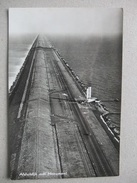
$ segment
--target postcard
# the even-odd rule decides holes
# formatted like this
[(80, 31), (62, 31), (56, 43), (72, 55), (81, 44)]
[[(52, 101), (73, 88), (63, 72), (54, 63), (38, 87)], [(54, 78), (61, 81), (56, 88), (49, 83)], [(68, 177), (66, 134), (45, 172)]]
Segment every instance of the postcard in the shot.
[(10, 179), (58, 179), (69, 178), (92, 177), (119, 176), (119, 166), (120, 132), (121, 98), (122, 66), (122, 58), (123, 10), (119, 8), (18, 8), (9, 8), (9, 81), (8, 79), (9, 86), (8, 90), (9, 98), (8, 114), (9, 122), (9, 153), (10, 175)]

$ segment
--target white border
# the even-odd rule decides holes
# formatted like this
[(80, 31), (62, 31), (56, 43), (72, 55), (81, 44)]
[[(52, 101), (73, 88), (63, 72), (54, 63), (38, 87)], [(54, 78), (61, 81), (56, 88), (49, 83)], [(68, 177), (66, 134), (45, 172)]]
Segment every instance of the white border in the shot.
[[(124, 29), (123, 50), (123, 69), (122, 76), (123, 74), (122, 89), (122, 106), (121, 139), (120, 162), (120, 176), (115, 177), (93, 178), (81, 178), (58, 180), (21, 180), (22, 183), (30, 182), (34, 183), (35, 182), (39, 183), (44, 182), (49, 183), (54, 182), (59, 183), (63, 182), (68, 183), (92, 183), (90, 182), (99, 183), (137, 183), (137, 119), (137, 9), (137, 0), (73, 0), (11, 0), (0, 0), (0, 182), (7, 183), (14, 182), (7, 178), (7, 146), (8, 148), (7, 139), (7, 80), (7, 30), (8, 20), (7, 16), (7, 12), (8, 8), (15, 7), (23, 7), (21, 8), (30, 7), (86, 7), (123, 8), (124, 16), (123, 31)], [(21, 181), (15, 180), (16, 183)]]

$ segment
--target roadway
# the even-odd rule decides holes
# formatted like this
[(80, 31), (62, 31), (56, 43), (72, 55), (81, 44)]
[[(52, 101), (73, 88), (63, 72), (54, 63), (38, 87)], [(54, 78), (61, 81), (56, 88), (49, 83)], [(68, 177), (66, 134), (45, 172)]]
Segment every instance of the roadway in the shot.
[[(117, 150), (105, 131), (100, 124), (93, 112), (93, 108), (89, 105), (85, 105), (75, 102), (77, 100), (84, 100), (85, 96), (80, 86), (71, 73), (65, 63), (60, 57), (57, 52), (46, 38), (39, 36), (32, 47), (21, 75), (10, 97), (9, 110), (9, 123), (11, 144), (10, 149), (11, 175), (11, 179), (35, 178), (58, 178), (81, 177), (108, 176), (118, 175), (119, 157)], [(27, 173), (24, 175), (21, 173)], [(28, 173), (34, 173), (31, 175)]]

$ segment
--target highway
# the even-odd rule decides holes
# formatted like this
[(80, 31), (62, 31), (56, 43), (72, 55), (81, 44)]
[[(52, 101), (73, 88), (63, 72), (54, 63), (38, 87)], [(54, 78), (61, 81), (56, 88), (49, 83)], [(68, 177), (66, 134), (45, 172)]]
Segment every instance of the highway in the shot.
[(58, 178), (108, 176), (113, 176), (118, 175), (119, 155), (117, 150), (107, 134), (96, 117), (93, 112), (94, 108), (89, 105), (84, 105), (75, 101), (80, 100), (85, 100), (85, 95), (78, 82), (56, 50), (46, 37), (38, 36), (33, 44), (31, 49), (18, 78), (14, 85), (9, 97), (9, 135), (10, 153), (9, 151), (11, 170), (10, 175), (12, 179), (25, 179), (31, 178), (35, 179), (40, 178)]

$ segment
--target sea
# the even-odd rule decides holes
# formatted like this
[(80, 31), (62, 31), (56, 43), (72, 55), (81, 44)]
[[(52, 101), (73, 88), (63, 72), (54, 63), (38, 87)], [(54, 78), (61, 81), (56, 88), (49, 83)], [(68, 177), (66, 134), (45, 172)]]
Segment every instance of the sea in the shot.
[[(49, 35), (48, 39), (49, 39), (51, 43), (59, 52), (62, 56), (68, 63), (73, 70), (80, 79), (87, 87), (90, 86), (92, 87), (92, 96), (96, 97), (103, 102), (106, 107), (113, 113), (119, 113), (121, 104), (121, 94), (122, 72), (122, 35), (104, 36), (76, 36), (78, 35), (73, 36), (69, 35), (57, 36), (53, 36)], [(21, 35), (19, 36), (10, 36), (9, 43), (9, 89), (14, 81), (23, 63), (36, 36), (37, 35)], [(114, 99), (118, 99), (120, 102), (113, 102)], [(119, 123), (119, 116), (118, 118), (116, 123)]]
[(20, 69), (23, 64), (28, 53), (31, 47), (35, 37), (35, 35), (10, 35), (9, 38), (9, 51), (8, 56), (9, 54), (8, 63), (8, 77), (8, 86), (9, 90), (15, 80), (18, 73), (19, 73)]

